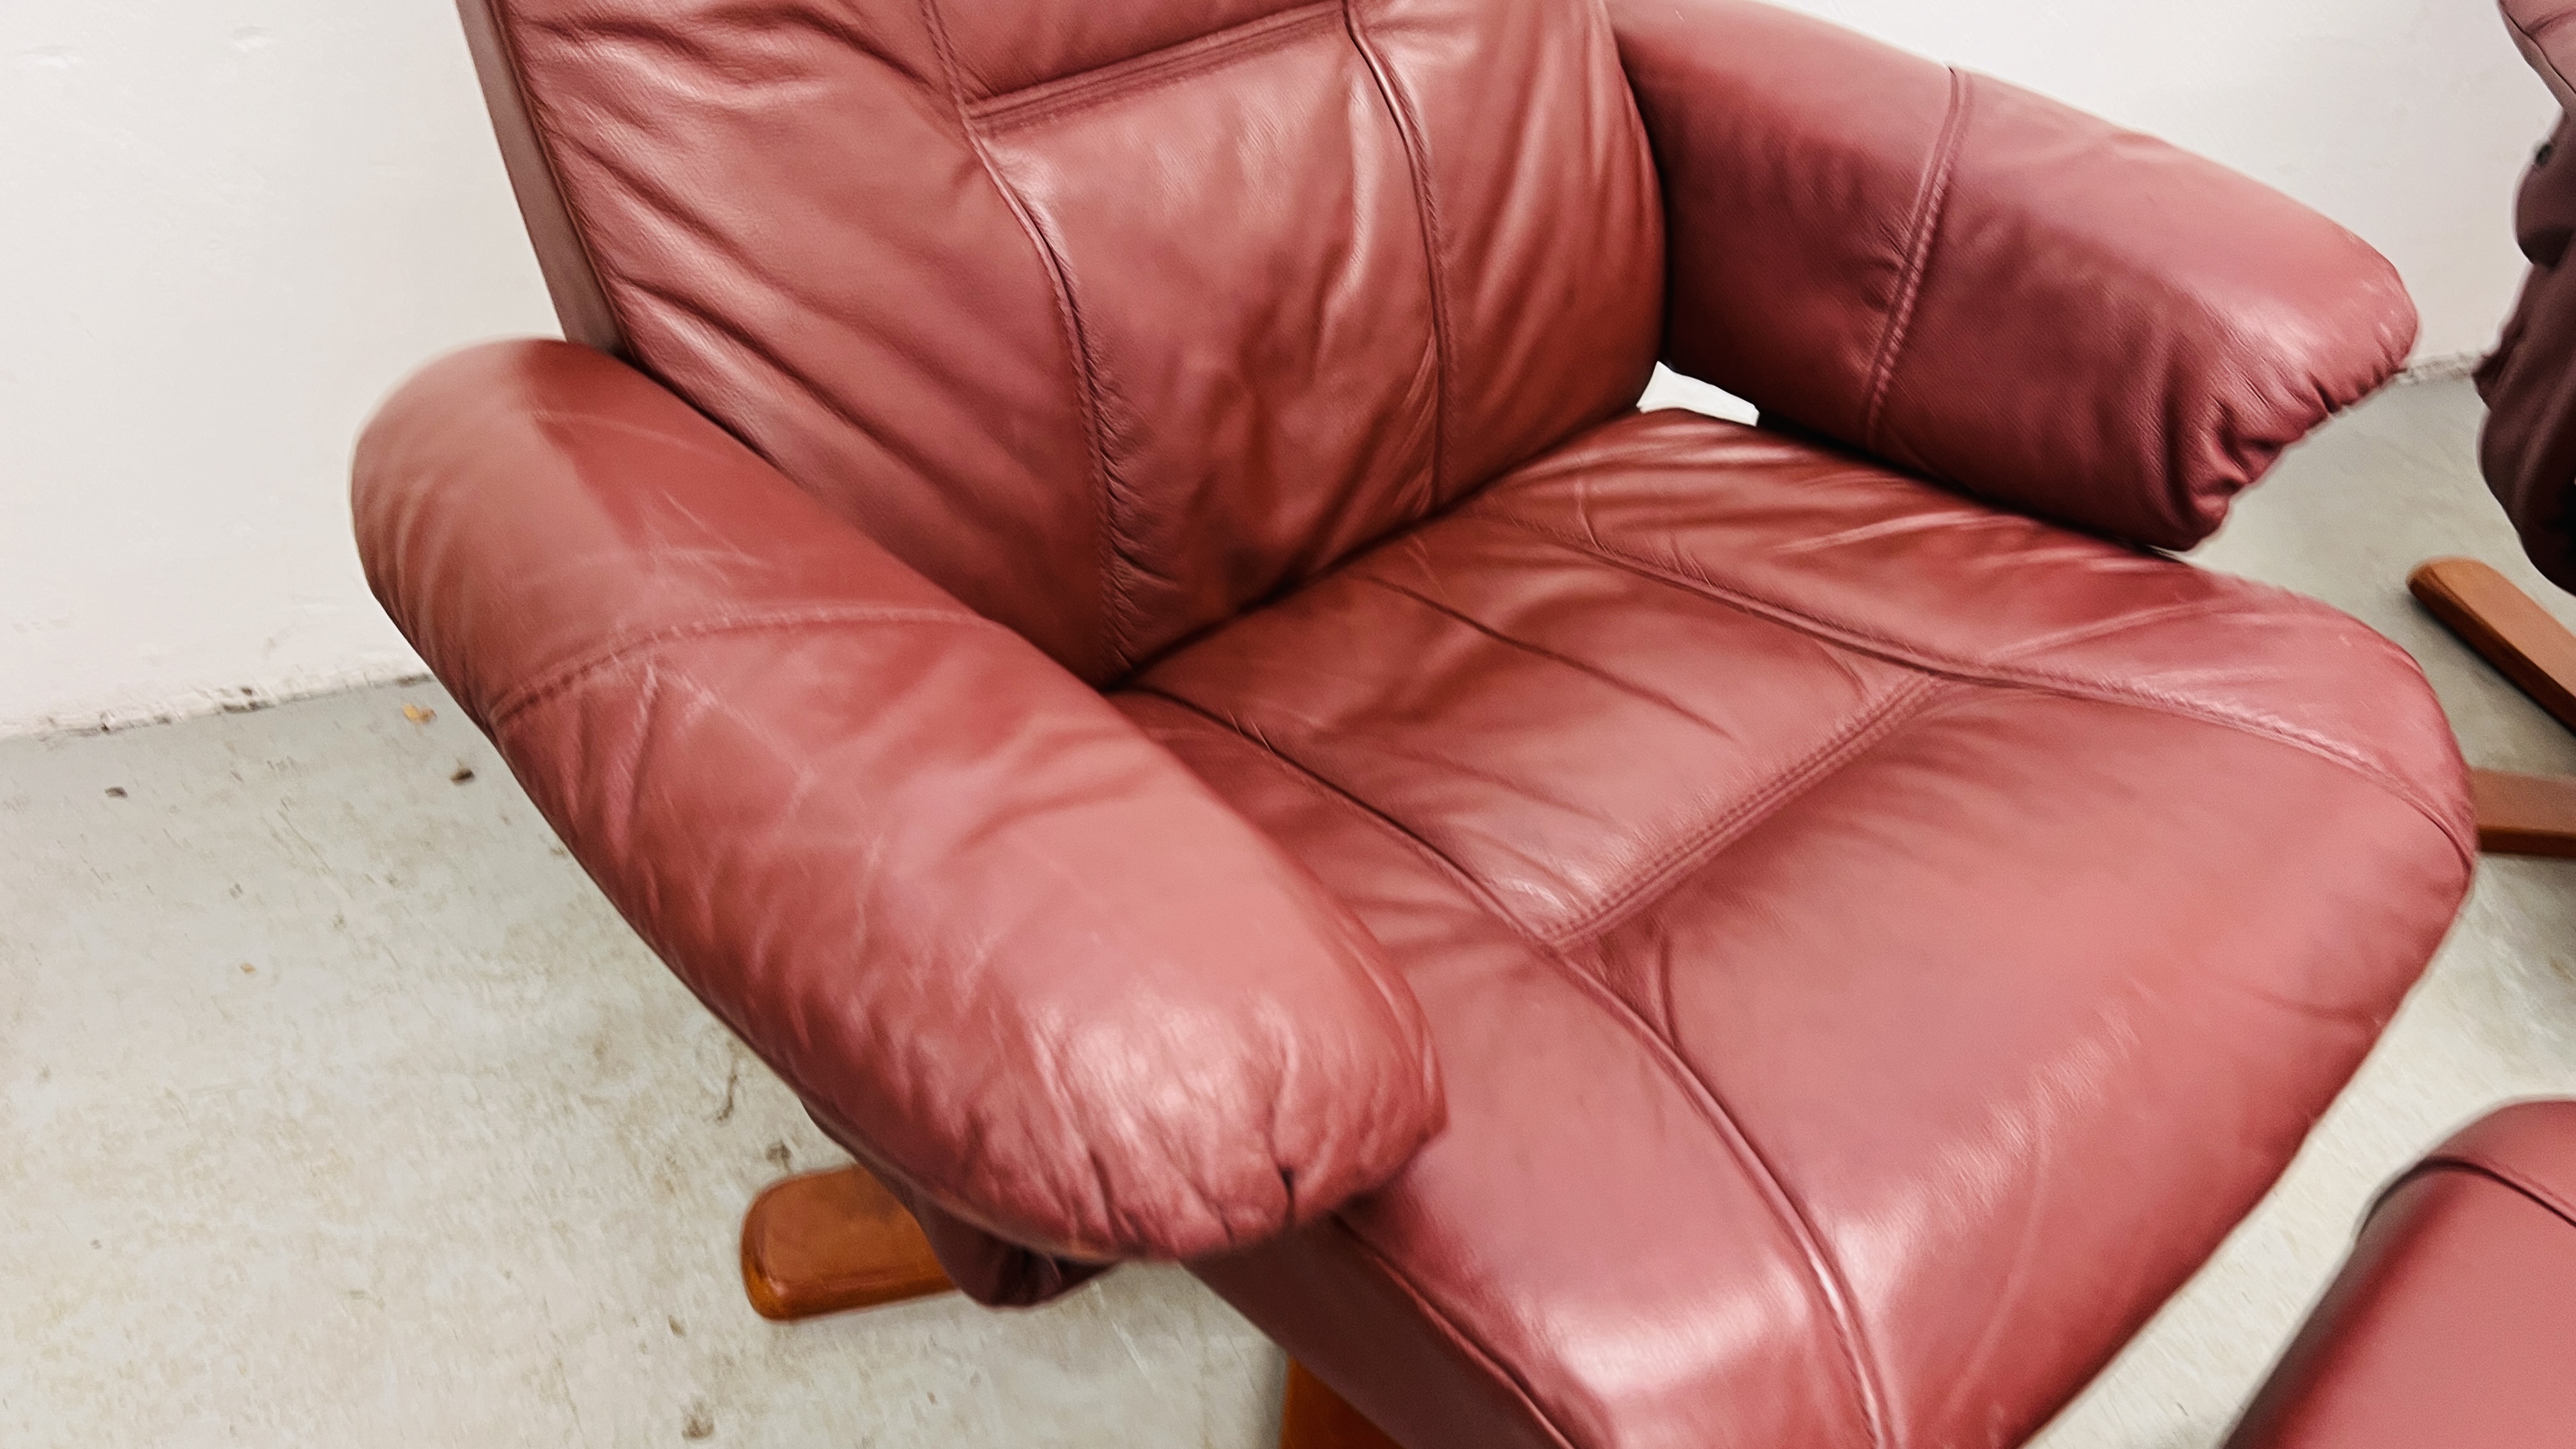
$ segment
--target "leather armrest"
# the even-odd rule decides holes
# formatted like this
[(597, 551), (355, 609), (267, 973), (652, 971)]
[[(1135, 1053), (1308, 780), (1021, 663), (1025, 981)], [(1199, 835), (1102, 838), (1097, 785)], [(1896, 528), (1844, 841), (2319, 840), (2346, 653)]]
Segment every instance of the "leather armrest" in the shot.
[(945, 1210), (1011, 1241), (1068, 1258), (1187, 1257), (1250, 1243), (1309, 1220), (1392, 1175), (1442, 1122), (1441, 1088), (1418, 1006), (1362, 927), (1310, 876), (1094, 692), (1016, 635), (966, 610), (641, 373), (567, 343), (510, 343), (470, 350), (434, 365), (396, 394), (360, 441), (353, 494), (360, 547), (377, 595), (619, 910), (683, 979), (812, 1105), (865, 1138), (852, 1147)]
[(2184, 549), (2216, 529), (2233, 494), (2265, 473), (2280, 450), (2393, 375), (2414, 341), (2414, 309), (2391, 266), (2357, 237), (2274, 191), (2215, 164), (1995, 80), (1948, 69), (1820, 21), (1745, 0), (1610, 0), (1620, 48), (1664, 180), (1671, 272), (1664, 360), (1798, 426), (2018, 510), (2143, 543)]

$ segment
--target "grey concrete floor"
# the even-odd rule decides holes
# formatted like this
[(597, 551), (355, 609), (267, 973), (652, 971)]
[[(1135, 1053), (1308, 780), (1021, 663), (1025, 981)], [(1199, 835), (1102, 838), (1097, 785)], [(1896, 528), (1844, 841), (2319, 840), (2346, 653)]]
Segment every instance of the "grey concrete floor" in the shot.
[[(786, 1328), (753, 1317), (733, 1270), (739, 1211), (762, 1182), (837, 1159), (782, 1089), (676, 986), (597, 897), (460, 714), (425, 684), (99, 737), (0, 741), (0, 1445), (686, 1445), (1252, 1449), (1271, 1440), (1283, 1365), (1258, 1334), (1177, 1270), (1130, 1268), (1039, 1312), (993, 1315), (951, 1298)], [(2050, 1449), (2199, 1449), (2215, 1440), (2341, 1254), (2375, 1184), (2459, 1122), (2511, 1095), (2576, 1092), (2576, 866), (2493, 860), (2445, 952), (2355, 1086), (2263, 1209), (2042, 1441)], [(2354, 612), (2416, 651), (2479, 763), (2576, 773), (2576, 742), (2412, 609), (2401, 578), (2422, 556), (2470, 552), (2531, 579), (2472, 472), (2476, 403), (2461, 383), (2389, 392), (2295, 455), (2202, 561), (2300, 588)]]

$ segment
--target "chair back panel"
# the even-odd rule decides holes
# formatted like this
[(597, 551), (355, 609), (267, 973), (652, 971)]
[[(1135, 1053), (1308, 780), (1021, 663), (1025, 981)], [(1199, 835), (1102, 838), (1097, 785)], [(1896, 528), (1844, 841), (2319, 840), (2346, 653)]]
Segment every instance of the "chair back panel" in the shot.
[(519, 190), (566, 318), (604, 311), (608, 341), (933, 579), (1097, 683), (1431, 511), (1632, 401), (1653, 361), (1663, 289), (1661, 222), (1651, 162), (1598, 0), (463, 0)]

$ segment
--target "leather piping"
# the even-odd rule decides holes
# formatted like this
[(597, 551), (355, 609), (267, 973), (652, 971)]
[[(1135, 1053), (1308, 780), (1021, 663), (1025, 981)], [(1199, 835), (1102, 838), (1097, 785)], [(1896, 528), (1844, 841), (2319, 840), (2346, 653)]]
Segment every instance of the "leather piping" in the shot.
[[(2154, 710), (2272, 740), (2328, 760), (2373, 783), (2426, 818), (2451, 843), (2466, 870), (2474, 871), (2477, 856), (2473, 842), (2464, 838), (2442, 812), (2401, 779), (2334, 740), (2278, 722), (2240, 716), (2199, 701), (2035, 667), (2012, 667), (2018, 652), (1979, 662), (1935, 655), (1919, 647), (1736, 590), (1702, 575), (1680, 572), (1589, 539), (1511, 513), (1488, 509), (1476, 515), (1551, 541), (1567, 550), (1776, 621), (1806, 634), (1916, 669), (1971, 683), (2032, 688), (2076, 698)], [(2031, 641), (2020, 654), (2055, 641)]]
[(1418, 222), (1424, 246), (1438, 384), (1433, 404), (1433, 437), (1428, 499), (1415, 511), (1425, 515), (1445, 501), (1450, 416), (1455, 388), (1455, 347), (1449, 315), (1445, 237), (1431, 180), (1426, 137), (1419, 119), (1360, 20), (1356, 4), (1343, 0), (1342, 13), (1353, 45), (1368, 68), (1406, 151), (1418, 208)]
[(1096, 373), (1065, 262), (1023, 196), (1004, 177), (982, 133), (968, 116), (966, 94), (937, 0), (919, 0), (920, 9), (940, 60), (951, 103), (958, 112), (961, 129), (989, 179), (1019, 221), (1052, 284), (1087, 437), (1100, 521), (1099, 555), (1102, 596), (1102, 626), (1109, 658), (1106, 673), (1113, 678), (1128, 671), (1134, 663), (1129, 624), (1136, 611), (1125, 583), (1125, 574), (1139, 571), (1128, 555), (1120, 524), (1120, 482), (1110, 464)]
[(2542, 45), (2538, 34), (2505, 7), (2503, 14), (2517, 47), (2540, 75), (2564, 109), (2576, 114), (2576, 86)]
[(1846, 1280), (1801, 1203), (1790, 1192), (1717, 1093), (1637, 1009), (1554, 944), (1526, 930), (1483, 882), (1406, 826), (1263, 740), (1186, 699), (1150, 686), (1134, 686), (1134, 691), (1170, 702), (1248, 744), (1307, 787), (1389, 831), (1457, 883), (1597, 1007), (1644, 1045), (1648, 1057), (1683, 1091), (1762, 1197), (1778, 1224), (1798, 1246), (1842, 1352), (1840, 1358), (1875, 1449), (1894, 1449), (1877, 1358), (1867, 1347)]
[(2486, 1157), (2445, 1150), (2432, 1155), (2395, 1179), (2374, 1201), (2365, 1219), (2376, 1216), (2400, 1189), (2437, 1172), (2449, 1171), (2484, 1178), (2527, 1198), (2576, 1228), (2576, 1205), (2524, 1173)]
[(1342, 0), (1318, 0), (1311, 4), (1266, 16), (1135, 58), (962, 105), (966, 116), (989, 134), (1040, 123), (1173, 84), (1290, 43), (1333, 22)]
[(496, 10), (502, 0), (455, 0), (502, 158), (564, 336), (569, 340), (632, 361), (627, 330), (603, 283), (587, 234), (569, 200), (524, 79), (516, 48)]
[(1950, 681), (1929, 674), (1918, 674), (1843, 722), (1827, 739), (1742, 800), (1657, 854), (1630, 881), (1559, 930), (1552, 939), (1569, 946), (1604, 935), (1673, 888), (1682, 877), (1695, 873), (1812, 787), (1920, 716)]
[(1336, 1214), (1326, 1220), (1326, 1229), (1349, 1244), (1351, 1253), (1388, 1282), (1420, 1311), (1425, 1321), (1506, 1390), (1524, 1408), (1531, 1423), (1560, 1449), (1576, 1449), (1571, 1440), (1559, 1429), (1523, 1378), (1459, 1325), (1390, 1260)]
[(1946, 207), (1964, 137), (1971, 96), (1969, 76), (1953, 67), (1949, 72), (1950, 95), (1942, 129), (1910, 219), (1904, 269), (1881, 334), (1867, 388), (1858, 441), (1864, 451), (1878, 452), (1878, 433), (1884, 406), (1927, 271), (1931, 249)]

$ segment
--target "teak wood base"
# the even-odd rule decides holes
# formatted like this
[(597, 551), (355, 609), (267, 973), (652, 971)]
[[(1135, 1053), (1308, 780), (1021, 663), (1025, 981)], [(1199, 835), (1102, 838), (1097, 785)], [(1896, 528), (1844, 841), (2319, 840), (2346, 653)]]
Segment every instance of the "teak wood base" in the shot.
[[(742, 1274), (752, 1307), (766, 1319), (789, 1321), (890, 1304), (949, 1291), (953, 1288), (912, 1215), (868, 1171), (855, 1166), (780, 1180), (761, 1192), (745, 1216), (741, 1247)], [(1291, 1362), (1280, 1437), (1282, 1449), (1401, 1449), (1297, 1363)]]
[[(2409, 589), (2431, 614), (2563, 724), (2576, 731), (2576, 635), (2492, 567), (2475, 560), (2448, 557), (2421, 564), (2409, 577)], [(2471, 771), (2481, 848), (2490, 853), (2576, 858), (2576, 780), (2481, 770)]]
[(1290, 1362), (1282, 1418), (1281, 1449), (1403, 1449), (1396, 1442), (1341, 1399), (1299, 1363)]
[(792, 1177), (771, 1185), (756, 1198), (744, 1220), (741, 1248), (742, 1275), (753, 1308), (767, 1319), (789, 1321), (893, 1303), (950, 1291), (952, 1285), (911, 1214), (866, 1170), (856, 1167)]

